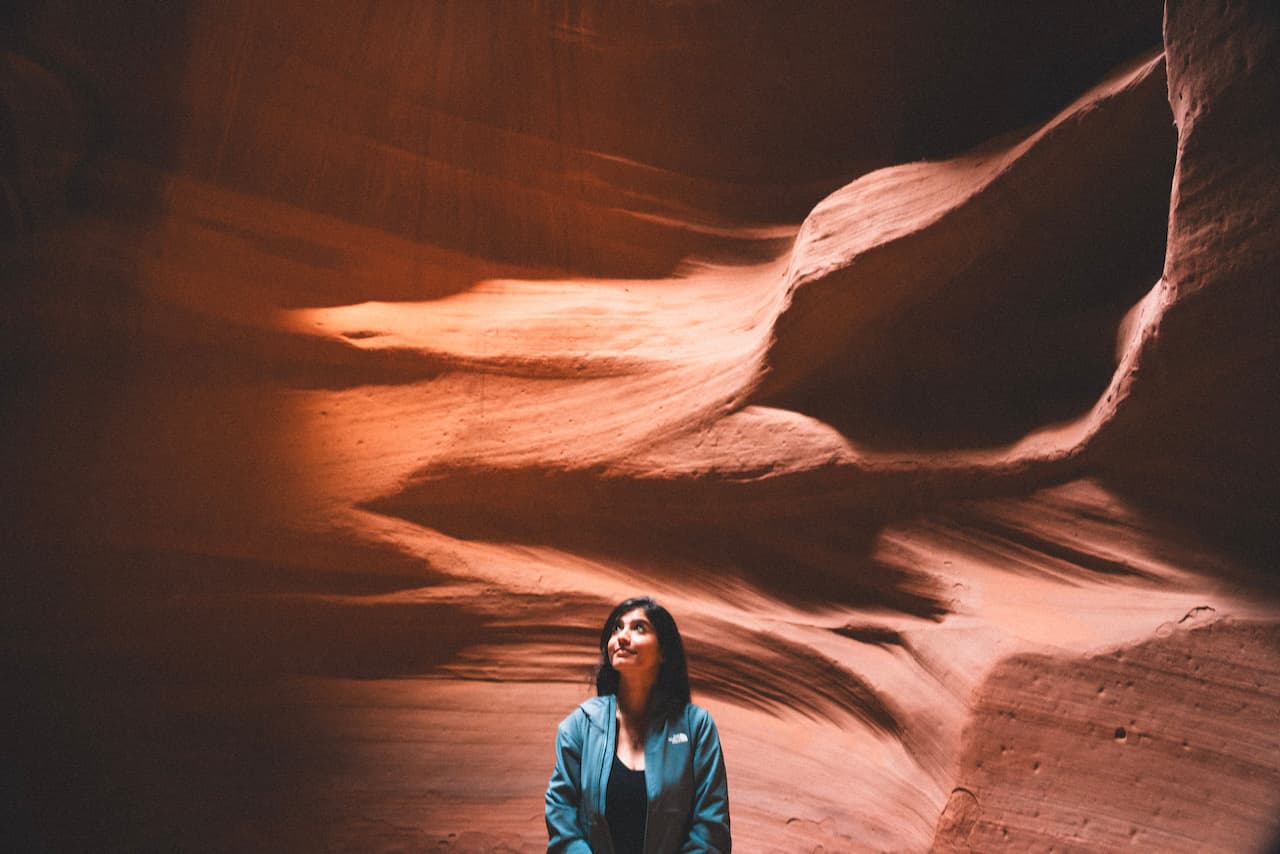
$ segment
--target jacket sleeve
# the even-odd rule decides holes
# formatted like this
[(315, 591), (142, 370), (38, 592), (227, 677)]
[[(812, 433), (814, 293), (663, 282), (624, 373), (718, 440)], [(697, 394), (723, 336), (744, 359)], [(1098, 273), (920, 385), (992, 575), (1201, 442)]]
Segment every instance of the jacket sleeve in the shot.
[(579, 818), (579, 805), (581, 794), (581, 722), (575, 713), (558, 726), (556, 741), (556, 762), (545, 796), (545, 818), (548, 834), (547, 854), (592, 854)]
[(721, 852), (727, 854), (732, 850), (727, 777), (717, 729), (710, 715), (700, 710), (696, 725), (692, 728), (695, 742), (693, 762), (694, 778), (694, 795), (690, 831), (681, 852)]

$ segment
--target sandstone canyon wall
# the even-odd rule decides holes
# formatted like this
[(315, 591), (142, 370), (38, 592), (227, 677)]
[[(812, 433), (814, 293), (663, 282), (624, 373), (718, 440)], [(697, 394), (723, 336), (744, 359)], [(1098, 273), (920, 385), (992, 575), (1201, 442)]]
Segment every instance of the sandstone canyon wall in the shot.
[(741, 851), (1264, 851), (1280, 842), (1280, 604), (1277, 600), (1280, 202), (1280, 13), (1263, 0), (1168, 0), (1100, 4), (833, 2), (203, 2), (131, 4), (23, 0), (0, 12), (0, 180), (5, 682), (4, 823), (16, 851), (539, 851), (554, 724), (585, 697), (598, 622), (621, 597), (653, 592), (677, 614), (689, 648), (695, 699), (714, 713), (727, 751), (735, 842)]

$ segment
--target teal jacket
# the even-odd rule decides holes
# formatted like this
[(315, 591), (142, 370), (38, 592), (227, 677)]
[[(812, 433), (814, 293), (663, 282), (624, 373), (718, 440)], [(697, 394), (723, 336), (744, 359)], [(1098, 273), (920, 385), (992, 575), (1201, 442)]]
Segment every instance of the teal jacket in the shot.
[[(689, 703), (683, 714), (652, 728), (646, 740), (645, 755), (648, 802), (644, 854), (676, 854), (682, 852), (731, 852), (726, 772), (716, 727), (708, 711)], [(613, 854), (610, 833), (605, 817), (605, 795), (616, 746), (616, 697), (609, 695), (590, 698), (559, 724), (556, 742), (557, 761), (544, 799), (550, 854)]]

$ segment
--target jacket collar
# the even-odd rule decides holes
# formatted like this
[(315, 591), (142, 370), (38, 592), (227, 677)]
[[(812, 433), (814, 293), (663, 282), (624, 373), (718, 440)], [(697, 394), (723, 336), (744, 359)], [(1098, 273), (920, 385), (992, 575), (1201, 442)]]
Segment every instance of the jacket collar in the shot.
[(614, 695), (605, 695), (590, 698), (579, 705), (591, 725), (600, 730), (607, 733), (612, 730), (616, 714), (616, 709), (615, 705), (616, 699)]

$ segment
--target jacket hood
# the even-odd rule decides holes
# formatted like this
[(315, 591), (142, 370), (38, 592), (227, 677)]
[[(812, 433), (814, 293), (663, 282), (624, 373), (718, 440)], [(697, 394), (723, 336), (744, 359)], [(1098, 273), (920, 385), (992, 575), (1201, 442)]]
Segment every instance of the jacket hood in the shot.
[(614, 716), (613, 709), (614, 696), (610, 695), (592, 697), (580, 704), (580, 708), (593, 726), (603, 731), (607, 731), (612, 725)]

